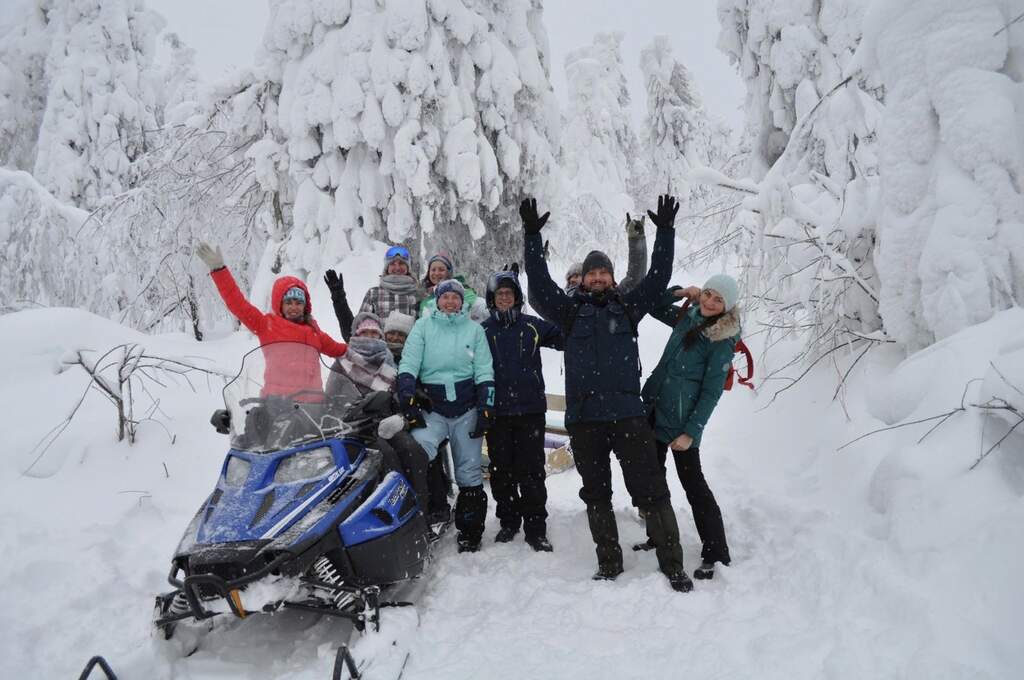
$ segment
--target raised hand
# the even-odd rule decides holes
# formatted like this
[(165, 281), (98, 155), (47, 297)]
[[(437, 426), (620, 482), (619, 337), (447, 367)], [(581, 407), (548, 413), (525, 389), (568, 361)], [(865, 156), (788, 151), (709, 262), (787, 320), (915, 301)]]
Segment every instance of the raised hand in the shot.
[(340, 296), (344, 297), (345, 293), (343, 277), (333, 269), (329, 269), (325, 272), (324, 280), (332, 296)]
[(628, 238), (635, 239), (644, 235), (645, 216), (643, 215), (636, 219), (632, 218), (628, 212), (626, 215), (626, 223), (625, 227)]
[(529, 198), (522, 201), (519, 209), (519, 213), (524, 226), (524, 232), (527, 234), (538, 234), (544, 226), (550, 216), (550, 212), (546, 212), (543, 216), (538, 216), (537, 205), (536, 199)]
[(223, 257), (219, 246), (212, 246), (204, 242), (200, 242), (196, 249), (196, 254), (207, 266), (212, 271), (223, 268), (225, 265)]
[(659, 229), (670, 229), (674, 227), (675, 219), (679, 209), (679, 204), (673, 196), (666, 194), (659, 197), (658, 202), (657, 213), (648, 211), (648, 215), (654, 223)]

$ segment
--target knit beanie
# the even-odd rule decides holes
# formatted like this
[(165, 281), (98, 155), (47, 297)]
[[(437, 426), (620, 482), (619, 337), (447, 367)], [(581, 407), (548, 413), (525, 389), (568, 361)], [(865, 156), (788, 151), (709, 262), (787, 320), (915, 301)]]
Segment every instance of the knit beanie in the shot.
[(380, 318), (375, 314), (371, 312), (361, 312), (354, 317), (351, 329), (351, 335), (354, 337), (358, 336), (360, 332), (369, 329), (375, 330), (381, 332), (381, 325)]
[(738, 302), (739, 298), (739, 292), (738, 285), (734, 278), (724, 273), (711, 276), (705, 283), (703, 287), (704, 291), (710, 289), (716, 291), (723, 299), (725, 303), (725, 310), (728, 311), (734, 308)]
[(465, 297), (465, 293), (463, 285), (458, 281), (454, 279), (448, 279), (439, 283), (434, 290), (435, 299), (439, 300), (443, 294), (450, 292), (456, 293), (464, 303)]
[(585, 258), (581, 266), (581, 276), (585, 276), (589, 271), (600, 268), (607, 269), (614, 279), (614, 267), (612, 262), (608, 256), (601, 251), (592, 250)]
[(384, 332), (399, 332), (408, 336), (411, 331), (415, 321), (413, 317), (396, 310), (393, 310), (385, 320), (384, 327)]
[(436, 261), (445, 265), (450, 275), (454, 273), (454, 269), (452, 260), (450, 256), (447, 252), (442, 250), (430, 258), (427, 263), (427, 267), (429, 271), (430, 265)]
[(582, 276), (582, 263), (575, 263), (570, 266), (565, 275), (565, 280), (567, 285), (573, 276)]

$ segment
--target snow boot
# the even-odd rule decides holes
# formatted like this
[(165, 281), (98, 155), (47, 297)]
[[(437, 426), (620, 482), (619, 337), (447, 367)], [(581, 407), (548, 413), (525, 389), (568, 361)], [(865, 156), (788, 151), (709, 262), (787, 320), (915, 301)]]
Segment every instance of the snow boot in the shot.
[(713, 562), (703, 561), (701, 565), (694, 572), (694, 578), (700, 580), (710, 580), (714, 578), (715, 563)]
[(679, 572), (668, 574), (667, 577), (673, 590), (684, 593), (692, 591), (694, 584), (684, 571), (679, 571)]
[(596, 580), (612, 580), (623, 571), (623, 564), (622, 551), (618, 541), (618, 535), (616, 519), (610, 503), (599, 505), (587, 504), (588, 524), (594, 541), (599, 567), (598, 571), (595, 575)]
[(652, 506), (645, 508), (647, 533), (649, 540), (654, 546), (660, 570), (667, 575), (683, 572), (683, 556), (678, 527), (673, 508), (667, 500)]
[(624, 570), (620, 567), (616, 568), (603, 565), (599, 565), (597, 572), (592, 576), (592, 580), (599, 581), (614, 581)]
[(527, 536), (525, 539), (526, 543), (537, 552), (553, 552), (553, 547), (545, 535), (537, 535), (535, 536)]
[(518, 532), (518, 528), (506, 527), (502, 527), (496, 535), (495, 538), (495, 542), (502, 543), (508, 543), (512, 541)]
[(632, 549), (634, 551), (647, 551), (654, 550), (656, 547), (651, 539), (649, 539), (641, 543), (633, 544)]
[(488, 498), (482, 486), (478, 485), (471, 487), (460, 487), (455, 510), (455, 525), (458, 532), (458, 540), (460, 552), (474, 551), (479, 548), (483, 533), (487, 510)]
[(461, 553), (467, 553), (478, 552), (481, 546), (480, 538), (474, 539), (460, 535), (457, 540), (458, 552)]

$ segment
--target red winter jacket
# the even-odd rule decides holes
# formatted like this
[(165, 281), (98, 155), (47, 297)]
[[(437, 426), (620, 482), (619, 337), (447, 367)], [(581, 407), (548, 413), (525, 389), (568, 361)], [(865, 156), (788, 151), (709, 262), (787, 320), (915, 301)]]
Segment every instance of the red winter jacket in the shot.
[[(292, 395), (305, 389), (317, 394), (296, 395), (296, 401), (321, 401), (323, 394), (319, 353), (332, 357), (340, 357), (347, 351), (347, 345), (336, 341), (320, 329), (311, 315), (311, 300), (307, 286), (300, 279), (289, 276), (278, 278), (273, 285), (271, 299), (272, 312), (264, 313), (246, 299), (228, 269), (224, 267), (210, 273), (227, 307), (258, 339), (262, 347), (274, 343), (290, 342), (306, 344), (317, 351), (306, 355), (292, 346), (264, 347), (266, 365), (261, 396), (274, 395)], [(292, 287), (299, 287), (306, 293), (305, 322), (292, 322), (282, 316), (281, 307), (284, 293)]]

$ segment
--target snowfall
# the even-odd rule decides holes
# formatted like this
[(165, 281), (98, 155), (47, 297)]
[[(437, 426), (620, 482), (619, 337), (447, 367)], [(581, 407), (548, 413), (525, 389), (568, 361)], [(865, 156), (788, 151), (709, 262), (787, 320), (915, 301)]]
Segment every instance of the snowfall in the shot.
[[(592, 582), (596, 562), (574, 469), (548, 477), (551, 554), (536, 554), (520, 539), (500, 546), (491, 540), (498, 527), (491, 507), (482, 551), (458, 555), (450, 533), (435, 548), (415, 609), (385, 610), (381, 633), (354, 634), (344, 621), (294, 612), (220, 621), (190, 657), (182, 645), (150, 635), (154, 594), (165, 590), (170, 558), (185, 527), (216, 481), (228, 443), (206, 423), (220, 401), (223, 378), (178, 379), (152, 388), (159, 404), (133, 446), (117, 442), (114, 409), (97, 391), (89, 392), (66, 430), (45, 451), (37, 444), (75, 408), (89, 380), (80, 366), (69, 365), (79, 350), (102, 352), (122, 343), (139, 343), (152, 355), (178, 358), (230, 375), (255, 338), (229, 329), (202, 344), (183, 334), (146, 335), (77, 309), (35, 309), (0, 316), (0, 422), (7, 451), (2, 470), (0, 652), (7, 678), (75, 678), (90, 657), (102, 654), (120, 678), (329, 678), (339, 646), (349, 643), (367, 678), (835, 678), (1012, 678), (1024, 670), (1019, 624), (1024, 598), (1019, 568), (1024, 551), (1024, 433), (1007, 433), (1017, 420), (1005, 411), (971, 406), (1024, 402), (1024, 310), (1015, 307), (907, 358), (883, 345), (865, 355), (834, 399), (838, 367), (849, 366), (853, 355), (822, 363), (798, 382), (758, 380), (757, 393), (738, 387), (724, 394), (704, 436), (703, 465), (723, 511), (734, 562), (687, 594), (673, 593), (651, 554), (628, 549), (645, 537), (617, 475), (615, 500), (627, 571), (615, 582)], [(678, 480), (669, 478), (689, 571), (698, 565), (699, 544)], [(649, 318), (641, 324), (640, 345), (645, 372), (654, 367), (669, 331)], [(355, 301), (378, 272), (377, 252), (343, 265)], [(554, 352), (545, 355), (548, 390), (562, 391), (562, 359)], [(338, 332), (323, 287), (313, 289), (323, 327)], [(698, 275), (680, 272), (676, 282), (691, 283)], [(934, 418), (965, 406), (946, 420)], [(761, 379), (772, 366), (757, 366)]]

